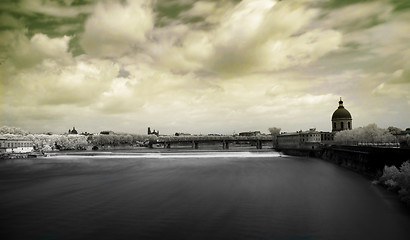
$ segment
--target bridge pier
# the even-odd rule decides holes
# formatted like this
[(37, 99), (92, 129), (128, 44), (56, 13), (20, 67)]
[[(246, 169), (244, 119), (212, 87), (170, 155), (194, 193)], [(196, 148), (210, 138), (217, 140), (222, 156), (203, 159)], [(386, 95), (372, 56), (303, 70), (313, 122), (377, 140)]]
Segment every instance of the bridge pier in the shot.
[(197, 149), (199, 149), (199, 142), (193, 141), (192, 144), (192, 148)]
[(223, 146), (223, 149), (229, 149), (229, 142), (228, 141), (224, 141), (222, 142)]
[(256, 148), (258, 149), (262, 149), (262, 141), (258, 140), (256, 142)]

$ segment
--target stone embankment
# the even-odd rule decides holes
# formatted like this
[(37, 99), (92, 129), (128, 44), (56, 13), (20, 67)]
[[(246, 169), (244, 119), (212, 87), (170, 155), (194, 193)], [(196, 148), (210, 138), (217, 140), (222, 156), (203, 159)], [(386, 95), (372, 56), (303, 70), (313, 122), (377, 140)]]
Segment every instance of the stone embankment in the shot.
[(0, 159), (17, 159), (30, 158), (34, 158), (39, 156), (43, 156), (44, 155), (38, 152), (32, 152), (30, 153), (1, 153), (0, 155)]
[(393, 166), (399, 167), (404, 162), (410, 159), (410, 149), (404, 148), (386, 148), (362, 146), (337, 146), (326, 146), (316, 150), (300, 149), (281, 149), (280, 151), (290, 155), (316, 157), (328, 161), (361, 173), (368, 176), (376, 177), (382, 174), (384, 166)]

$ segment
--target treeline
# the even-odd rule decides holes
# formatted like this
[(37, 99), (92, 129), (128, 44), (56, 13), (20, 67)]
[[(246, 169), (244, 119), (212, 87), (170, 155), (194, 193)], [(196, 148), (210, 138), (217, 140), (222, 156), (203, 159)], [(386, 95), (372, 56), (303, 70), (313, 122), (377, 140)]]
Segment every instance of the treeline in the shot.
[(399, 195), (400, 199), (410, 205), (410, 161), (407, 161), (402, 164), (400, 168), (393, 166), (389, 167), (385, 166), (383, 174), (379, 179), (379, 183), (385, 186), (390, 190), (397, 192)]
[(148, 146), (149, 142), (152, 142), (158, 137), (154, 135), (123, 134), (95, 135), (67, 134), (32, 134), (19, 128), (4, 126), (0, 128), (0, 138), (29, 140), (33, 142), (33, 147), (37, 150), (49, 151), (56, 150), (83, 150), (94, 147), (113, 146), (120, 146), (124, 145), (133, 146)]
[(135, 146), (133, 145), (140, 146), (147, 146), (150, 141), (154, 141), (157, 137), (156, 135), (147, 135), (127, 134), (112, 134), (108, 135), (92, 135), (88, 136), (87, 140), (91, 146), (117, 146), (126, 145)]
[(0, 137), (8, 139), (16, 139), (29, 140), (33, 142), (33, 146), (35, 150), (51, 151), (54, 150), (82, 150), (86, 149), (89, 144), (87, 140), (87, 136), (81, 135), (70, 135), (64, 134), (66, 135), (50, 134), (29, 134), (25, 135), (9, 134), (2, 134)]
[(1, 126), (0, 129), (0, 135), (8, 134), (21, 135), (25, 135), (30, 134), (26, 131), (21, 129), (21, 128), (5, 126)]
[(364, 127), (360, 127), (355, 129), (342, 131), (336, 133), (334, 137), (335, 144), (353, 145), (357, 145), (361, 143), (372, 143), (376, 144), (385, 143), (400, 143), (404, 144), (408, 146), (410, 145), (410, 135), (406, 135), (402, 138), (398, 138), (392, 134), (396, 134), (397, 128), (393, 127), (389, 127), (388, 129), (379, 128), (375, 123), (368, 125)]

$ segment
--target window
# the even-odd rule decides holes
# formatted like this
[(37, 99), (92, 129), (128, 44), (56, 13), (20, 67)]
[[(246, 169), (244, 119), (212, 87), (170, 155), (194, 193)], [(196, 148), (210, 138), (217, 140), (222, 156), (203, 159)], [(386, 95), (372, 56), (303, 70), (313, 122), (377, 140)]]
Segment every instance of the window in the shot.
[(349, 131), (351, 128), (351, 124), (352, 123), (348, 122), (348, 127)]
[(343, 131), (344, 127), (344, 122), (341, 122), (341, 128)]

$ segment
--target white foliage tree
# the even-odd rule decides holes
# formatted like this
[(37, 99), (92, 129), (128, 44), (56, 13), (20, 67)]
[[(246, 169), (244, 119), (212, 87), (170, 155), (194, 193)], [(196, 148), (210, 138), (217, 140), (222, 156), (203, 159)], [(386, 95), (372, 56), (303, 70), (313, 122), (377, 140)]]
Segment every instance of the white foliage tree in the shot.
[(355, 129), (342, 131), (336, 133), (334, 139), (336, 143), (342, 144), (355, 145), (359, 143), (395, 143), (396, 139), (387, 129), (379, 128), (375, 123), (368, 125), (364, 127), (360, 127)]

